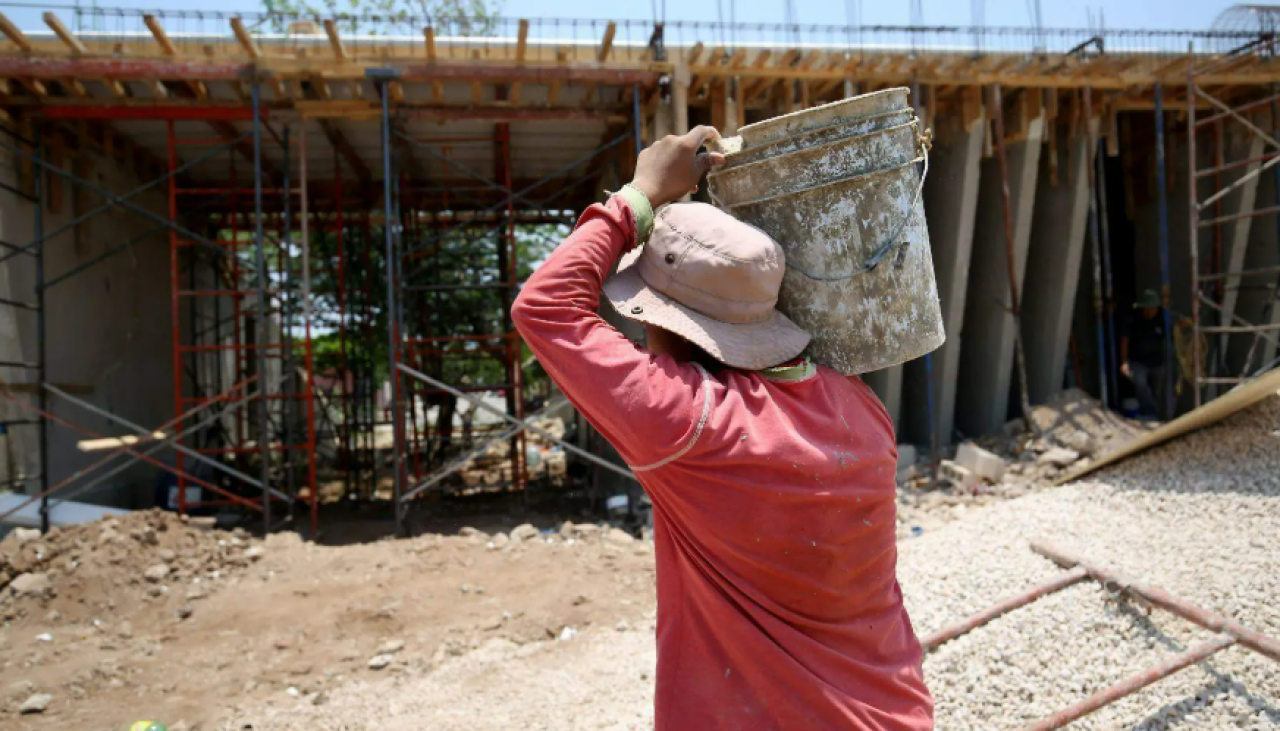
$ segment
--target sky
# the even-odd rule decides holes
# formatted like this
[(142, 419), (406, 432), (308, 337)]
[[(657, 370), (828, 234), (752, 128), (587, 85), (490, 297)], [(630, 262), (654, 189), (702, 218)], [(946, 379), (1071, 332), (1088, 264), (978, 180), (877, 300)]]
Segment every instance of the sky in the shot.
[[(656, 14), (670, 21), (724, 21), (781, 23), (787, 18), (786, 0), (698, 0), (682, 2), (671, 0), (634, 0), (628, 3), (602, 3), (597, 0), (500, 0), (501, 13), (507, 17), (651, 20)], [(1233, 4), (1222, 0), (1113, 0), (1109, 2), (1073, 0), (1040, 0), (1043, 25), (1050, 28), (1086, 28), (1097, 24), (1096, 17), (1104, 17), (1106, 28), (1173, 30), (1177, 29), (1208, 30), (1217, 14)], [(977, 5), (984, 25), (1030, 26), (1035, 0), (971, 0), (970, 4), (951, 0), (921, 0), (925, 25), (970, 25)], [(911, 22), (910, 3), (860, 0), (791, 0), (799, 24), (843, 25), (861, 4), (861, 21), (865, 24), (903, 25)], [(0, 9), (22, 28), (41, 27), (40, 12), (60, 5), (71, 6), (72, 0), (54, 0), (45, 4), (0, 2)], [(212, 10), (208, 4), (179, 0), (104, 0), (98, 4), (107, 7)], [(218, 0), (216, 10), (224, 12), (261, 10), (261, 0)], [(70, 11), (58, 10), (58, 14), (70, 19)]]

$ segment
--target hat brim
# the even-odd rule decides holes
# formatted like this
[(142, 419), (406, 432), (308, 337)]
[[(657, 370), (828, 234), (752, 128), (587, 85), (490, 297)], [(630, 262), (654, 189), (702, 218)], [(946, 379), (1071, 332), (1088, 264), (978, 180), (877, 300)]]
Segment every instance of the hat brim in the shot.
[(747, 370), (758, 370), (780, 364), (801, 354), (811, 339), (810, 335), (781, 313), (775, 310), (770, 318), (760, 323), (742, 324), (729, 323), (714, 319), (686, 307), (648, 286), (631, 264), (639, 257), (625, 257), (620, 270), (606, 281), (603, 288), (606, 297), (617, 312), (628, 319), (656, 326), (674, 333), (697, 345), (717, 360), (730, 366)]

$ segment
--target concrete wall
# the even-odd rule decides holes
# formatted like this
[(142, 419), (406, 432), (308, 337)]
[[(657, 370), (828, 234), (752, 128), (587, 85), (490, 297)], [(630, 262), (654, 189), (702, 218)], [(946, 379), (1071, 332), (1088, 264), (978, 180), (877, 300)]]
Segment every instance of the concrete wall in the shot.
[(1049, 153), (1042, 155), (1023, 291), (1021, 329), (1027, 360), (1028, 395), (1032, 404), (1041, 403), (1062, 388), (1070, 342), (1071, 326), (1079, 280), (1078, 274), (1087, 236), (1088, 208), (1090, 193), (1086, 135), (1080, 134), (1059, 148), (1061, 174), (1056, 186), (1051, 179)]
[[(75, 388), (80, 398), (146, 426), (155, 426), (173, 417), (169, 287), (169, 238), (162, 231), (48, 291), (46, 303), (48, 380)], [(74, 230), (46, 242), (45, 279), (50, 279), (155, 226), (136, 214), (115, 209), (97, 216)], [(38, 353), (35, 316), (0, 306), (0, 359), (35, 361)], [(54, 483), (102, 456), (82, 452), (75, 446), (84, 436), (55, 425), (49, 425), (50, 480)], [(0, 240), (22, 246), (32, 240), (35, 206), (10, 192), (0, 190)], [(149, 504), (155, 469), (139, 464), (115, 480), (96, 498), (122, 507)], [(90, 157), (66, 164), (101, 187), (123, 193), (140, 183), (117, 162)], [(34, 301), (35, 268), (30, 257), (18, 257), (0, 265), (0, 298)], [(44, 228), (47, 233), (101, 203), (101, 198), (63, 184), (61, 211), (45, 211)], [(99, 434), (119, 435), (127, 432), (101, 418), (51, 395), (52, 412)], [(14, 427), (10, 437), (16, 456), (33, 475), (39, 460), (35, 427)], [(162, 191), (130, 200), (158, 212), (166, 212), (167, 204)], [(7, 185), (17, 186), (19, 175), (15, 161), (7, 155), (0, 165), (0, 176)], [(4, 367), (2, 377), (9, 383), (35, 383), (35, 372)], [(6, 418), (31, 418), (8, 404), (2, 412)]]
[[(935, 146), (930, 159), (930, 172), (924, 192), (924, 204), (930, 235), (932, 254), (947, 341), (931, 356), (934, 423), (939, 444), (949, 444), (954, 424), (957, 382), (964, 332), (965, 308), (978, 197), (981, 156), (986, 126), (986, 119), (978, 118), (965, 130), (959, 130), (951, 144)], [(931, 428), (928, 417), (929, 397), (925, 363), (923, 358), (904, 364), (903, 417), (900, 429), (901, 440), (922, 444), (929, 443)]]
[[(964, 319), (965, 344), (961, 352), (955, 424), (966, 435), (984, 434), (1000, 429), (1007, 417), (1014, 362), (1015, 319), (1008, 310), (1010, 304), (1001, 176), (995, 156), (982, 162), (977, 215)], [(1029, 122), (1027, 140), (1007, 146), (1007, 154), (1014, 235), (1015, 273), (1021, 294), (1031, 228), (1044, 125), (1043, 117)]]

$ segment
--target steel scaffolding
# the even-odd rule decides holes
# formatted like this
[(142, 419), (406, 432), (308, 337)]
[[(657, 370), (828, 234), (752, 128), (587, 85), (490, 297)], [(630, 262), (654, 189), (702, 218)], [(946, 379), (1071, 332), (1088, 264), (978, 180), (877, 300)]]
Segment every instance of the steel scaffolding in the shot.
[[(1179, 348), (1179, 360), (1189, 360), (1182, 369), (1192, 373), (1195, 406), (1222, 386), (1232, 388), (1278, 366), (1277, 342), (1280, 337), (1280, 266), (1248, 267), (1245, 255), (1247, 234), (1227, 254), (1223, 252), (1224, 227), (1248, 225), (1251, 219), (1267, 216), (1280, 223), (1280, 129), (1280, 89), (1274, 83), (1263, 97), (1230, 97), (1216, 89), (1211, 93), (1201, 80), (1225, 69), (1274, 59), (1277, 39), (1271, 31), (1207, 63), (1188, 53), (1186, 98), (1206, 101), (1213, 113), (1198, 117), (1196, 104), (1188, 105), (1188, 169), (1193, 171), (1190, 198), (1191, 315), (1187, 346)], [(1222, 213), (1222, 203), (1227, 196), (1247, 185), (1257, 186), (1259, 177), (1270, 170), (1275, 198), (1271, 205), (1256, 204), (1234, 213)], [(1240, 293), (1250, 291), (1264, 295), (1261, 317), (1251, 322), (1237, 312)], [(1233, 148), (1224, 142), (1222, 128), (1225, 123), (1262, 144), (1263, 154), (1258, 155), (1246, 145)], [(1248, 340), (1247, 351), (1237, 371), (1231, 372), (1228, 347), (1242, 337)], [(1197, 139), (1206, 128), (1213, 133), (1213, 161), (1206, 166)], [(1202, 231), (1210, 231), (1214, 245), (1209, 257), (1202, 256)], [(1233, 181), (1224, 185), (1223, 172), (1237, 173)]]

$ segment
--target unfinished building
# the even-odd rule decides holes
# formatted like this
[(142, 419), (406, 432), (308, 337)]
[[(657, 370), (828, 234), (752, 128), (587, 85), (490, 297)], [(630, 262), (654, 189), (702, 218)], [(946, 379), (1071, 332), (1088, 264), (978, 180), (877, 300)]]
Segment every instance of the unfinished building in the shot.
[[(569, 436), (525, 420), (563, 405), (531, 377), (536, 370), (510, 324), (509, 304), (539, 255), (567, 232), (580, 210), (628, 180), (637, 151), (652, 140), (706, 122), (728, 134), (753, 121), (887, 87), (907, 86), (934, 139), (925, 203), (948, 341), (930, 356), (867, 376), (899, 426), (900, 440), (936, 446), (998, 430), (1022, 408), (1075, 384), (1120, 409), (1125, 395), (1117, 357), (1118, 330), (1138, 292), (1159, 290), (1169, 317), (1169, 413), (1188, 409), (1276, 365), (1280, 187), (1275, 38), (1263, 24), (1202, 32), (787, 26), (505, 19), (237, 16), (94, 9), (66, 17), (16, 8), (0, 22), (0, 158), (0, 342), (6, 487), (23, 497), (0, 513), (35, 509), (45, 522), (63, 501), (259, 513), (269, 529), (291, 519), (315, 526), (323, 502), (389, 500), (401, 524), (409, 507), (438, 489), (525, 490), (532, 482), (636, 493), (634, 479), (584, 427)], [(488, 456), (479, 477), (459, 484), (453, 470)], [(562, 447), (580, 469), (550, 470)]]

